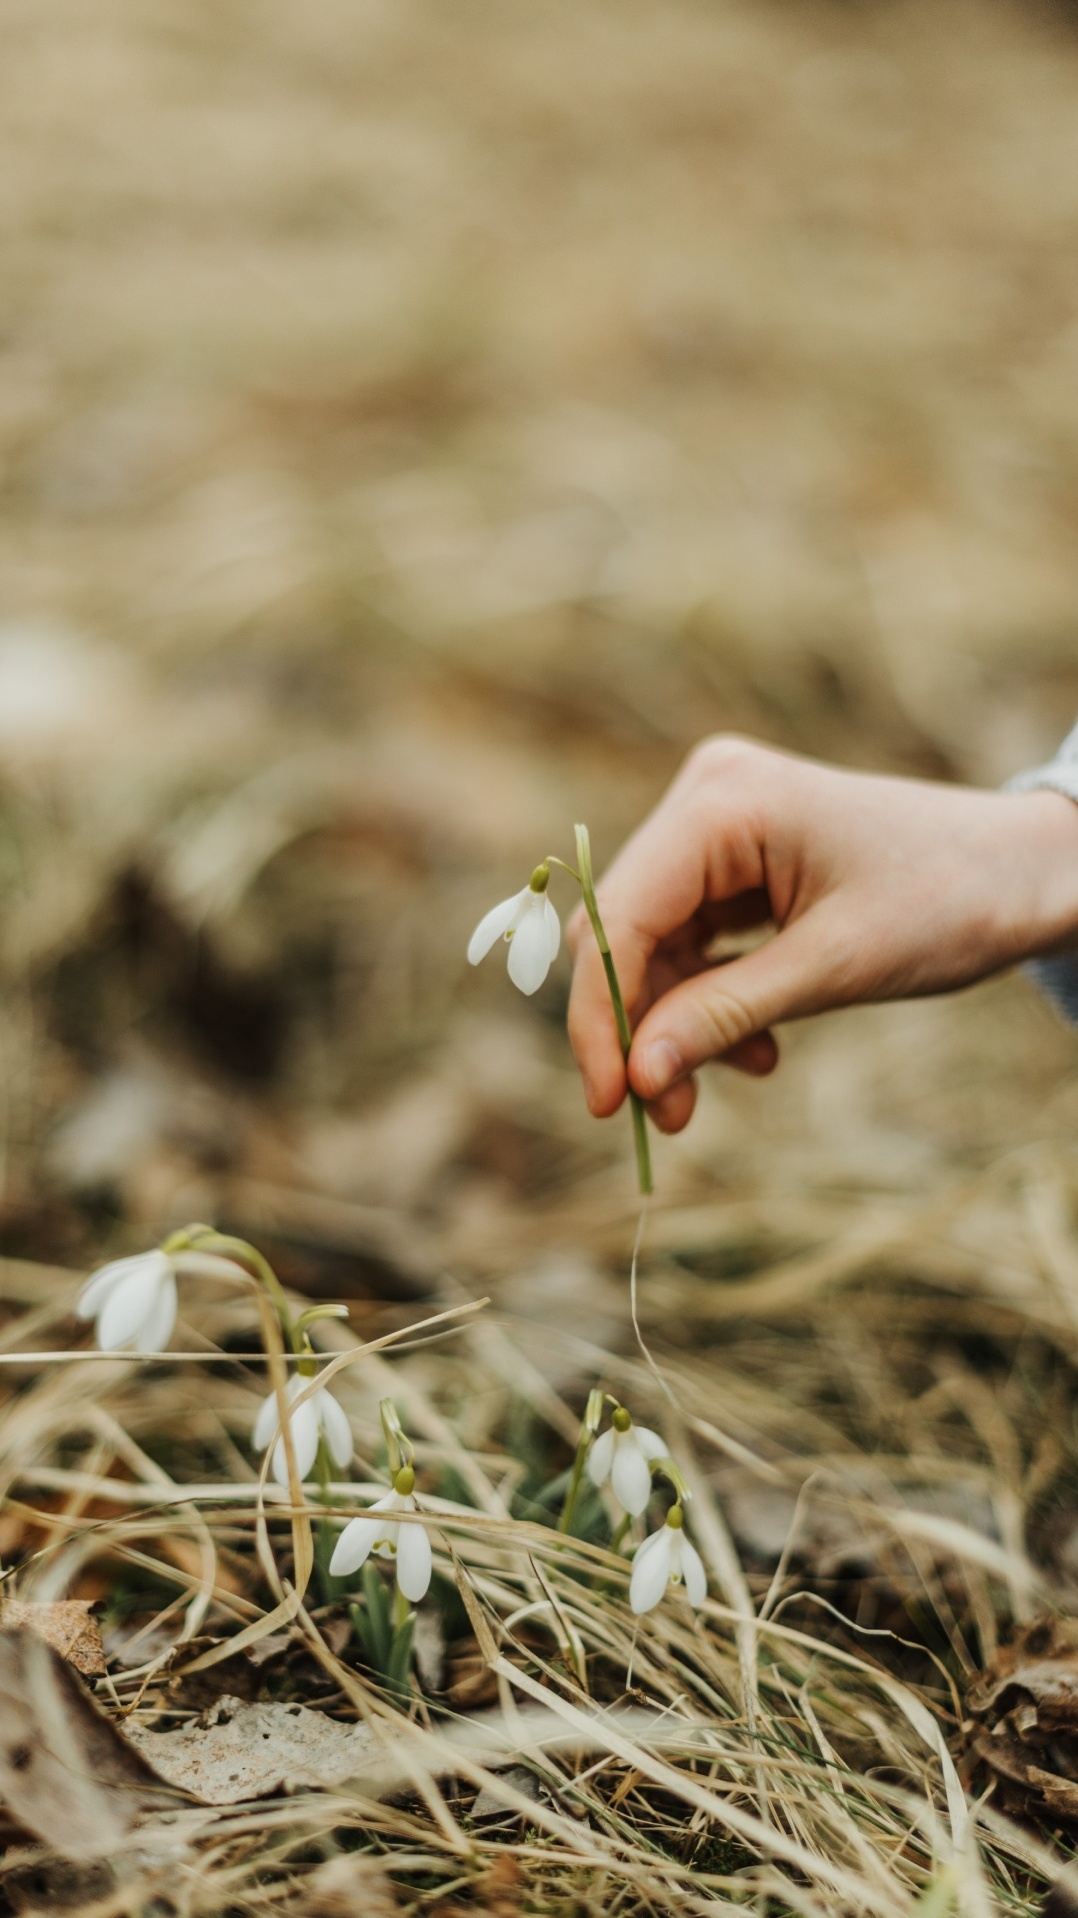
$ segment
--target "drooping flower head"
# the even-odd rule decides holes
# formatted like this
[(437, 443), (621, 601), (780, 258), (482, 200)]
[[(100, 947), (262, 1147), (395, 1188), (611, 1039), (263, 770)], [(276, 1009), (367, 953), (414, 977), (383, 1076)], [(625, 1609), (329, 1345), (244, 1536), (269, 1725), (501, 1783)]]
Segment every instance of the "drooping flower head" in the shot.
[(395, 1474), (391, 1492), (376, 1502), (368, 1514), (354, 1519), (346, 1525), (337, 1542), (329, 1566), (330, 1576), (343, 1577), (358, 1571), (372, 1553), (394, 1561), (398, 1586), (404, 1597), (412, 1603), (418, 1603), (426, 1594), (432, 1576), (432, 1553), (426, 1527), (417, 1523), (402, 1523), (394, 1514), (419, 1511), (414, 1495), (415, 1473), (411, 1465), (404, 1465)]
[(177, 1313), (177, 1292), (173, 1260), (161, 1248), (154, 1249), (110, 1262), (93, 1273), (80, 1292), (76, 1309), (80, 1319), (96, 1319), (95, 1332), (98, 1345), (104, 1350), (118, 1350), (133, 1346), (141, 1352), (163, 1351), (172, 1335)]
[(500, 937), (509, 944), (508, 969), (510, 978), (524, 994), (531, 995), (541, 986), (560, 948), (560, 923), (547, 891), (550, 876), (549, 865), (543, 864), (535, 869), (527, 886), (489, 911), (473, 932), (467, 950), (468, 961), (474, 966), (479, 964)]
[(691, 1605), (698, 1606), (704, 1602), (707, 1589), (706, 1573), (699, 1553), (685, 1534), (683, 1512), (679, 1501), (671, 1507), (662, 1528), (649, 1536), (639, 1547), (633, 1560), (630, 1582), (630, 1605), (635, 1614), (642, 1615), (660, 1604), (669, 1584), (683, 1584)]
[(613, 1411), (611, 1426), (595, 1440), (588, 1459), (588, 1473), (596, 1485), (602, 1485), (609, 1478), (615, 1496), (625, 1511), (634, 1516), (642, 1515), (647, 1505), (652, 1486), (651, 1461), (665, 1456), (667, 1449), (660, 1437), (648, 1428), (634, 1424), (627, 1410), (618, 1404)]
[[(324, 1436), (330, 1456), (339, 1469), (347, 1468), (353, 1454), (353, 1437), (346, 1414), (327, 1388), (323, 1387), (287, 1415), (298, 1475), (302, 1481), (308, 1477), (316, 1459), (320, 1437)], [(287, 1459), (280, 1427), (276, 1395), (272, 1392), (262, 1403), (253, 1429), (252, 1444), (256, 1450), (263, 1451), (276, 1438), (271, 1463), (272, 1476), (284, 1489), (288, 1487)], [(311, 1376), (298, 1372), (290, 1377), (286, 1388), (289, 1401), (295, 1400), (311, 1383)]]

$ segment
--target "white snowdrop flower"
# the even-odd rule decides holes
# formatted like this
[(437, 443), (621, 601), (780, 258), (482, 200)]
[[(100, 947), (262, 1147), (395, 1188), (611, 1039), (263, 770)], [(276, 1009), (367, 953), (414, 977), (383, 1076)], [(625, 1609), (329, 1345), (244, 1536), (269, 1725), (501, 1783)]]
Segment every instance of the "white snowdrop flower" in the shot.
[(635, 1615), (645, 1614), (660, 1603), (668, 1585), (683, 1583), (692, 1606), (700, 1606), (706, 1597), (707, 1585), (706, 1573), (699, 1553), (685, 1535), (683, 1515), (680, 1505), (675, 1503), (670, 1509), (663, 1527), (649, 1536), (638, 1549), (633, 1560), (630, 1584), (630, 1604)]
[(432, 1553), (426, 1528), (417, 1524), (401, 1524), (391, 1514), (419, 1511), (413, 1492), (415, 1473), (411, 1466), (403, 1466), (394, 1477), (393, 1490), (374, 1504), (367, 1515), (355, 1518), (346, 1525), (338, 1540), (329, 1565), (330, 1575), (337, 1577), (346, 1576), (360, 1569), (372, 1552), (395, 1561), (397, 1582), (403, 1597), (417, 1604), (427, 1592), (432, 1574)]
[(79, 1318), (96, 1320), (95, 1332), (98, 1345), (106, 1351), (134, 1346), (143, 1353), (163, 1350), (171, 1337), (177, 1314), (177, 1288), (172, 1260), (163, 1250), (158, 1248), (110, 1262), (92, 1274), (80, 1292), (76, 1308)]
[(589, 1474), (596, 1485), (602, 1485), (609, 1478), (616, 1498), (625, 1511), (636, 1517), (644, 1512), (651, 1492), (651, 1460), (666, 1456), (667, 1447), (653, 1430), (634, 1424), (624, 1407), (617, 1406), (613, 1412), (611, 1427), (596, 1439), (588, 1459)]
[(527, 886), (489, 911), (473, 932), (467, 950), (468, 961), (474, 966), (479, 964), (500, 937), (504, 937), (509, 945), (508, 968), (510, 979), (525, 995), (531, 995), (541, 986), (560, 948), (560, 926), (557, 914), (548, 896), (549, 866), (541, 865), (535, 869)]
[[(308, 1477), (315, 1462), (320, 1437), (324, 1435), (331, 1458), (341, 1470), (347, 1467), (353, 1455), (353, 1438), (346, 1414), (327, 1388), (321, 1388), (288, 1416), (298, 1476), (302, 1481)], [(280, 1433), (276, 1395), (271, 1392), (260, 1408), (252, 1434), (253, 1449), (263, 1452), (276, 1436), (271, 1465), (273, 1477), (284, 1489), (288, 1487), (288, 1471), (284, 1444)], [(287, 1387), (288, 1399), (294, 1401), (311, 1383), (310, 1376), (297, 1372), (290, 1377)]]

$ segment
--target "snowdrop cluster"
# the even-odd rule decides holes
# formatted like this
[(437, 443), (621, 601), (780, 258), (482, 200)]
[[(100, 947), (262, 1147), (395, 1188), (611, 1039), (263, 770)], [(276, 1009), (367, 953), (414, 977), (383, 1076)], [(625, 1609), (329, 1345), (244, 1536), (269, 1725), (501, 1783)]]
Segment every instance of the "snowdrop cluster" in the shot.
[[(75, 1308), (80, 1319), (94, 1319), (97, 1344), (104, 1350), (135, 1349), (146, 1354), (165, 1350), (174, 1329), (178, 1307), (176, 1256), (184, 1249), (218, 1250), (226, 1245), (234, 1256), (242, 1242), (224, 1240), (209, 1228), (196, 1227), (175, 1235), (166, 1245), (110, 1262), (93, 1273), (81, 1290)], [(353, 1435), (345, 1412), (327, 1388), (311, 1393), (287, 1415), (299, 1478), (307, 1479), (315, 1464), (321, 1440), (330, 1459), (342, 1471), (353, 1457)], [(265, 1269), (287, 1341), (299, 1365), (285, 1388), (289, 1405), (303, 1397), (315, 1375), (314, 1353), (305, 1327), (316, 1317), (347, 1315), (344, 1306), (312, 1307), (293, 1324), (274, 1276)], [(288, 1475), (276, 1395), (271, 1393), (259, 1409), (252, 1436), (253, 1449), (262, 1451), (272, 1444), (271, 1470), (276, 1481), (287, 1489)]]
[[(284, 1407), (299, 1479), (306, 1482), (320, 1460), (345, 1470), (353, 1457), (351, 1426), (335, 1395), (316, 1380), (316, 1355), (306, 1330), (316, 1317), (348, 1315), (344, 1306), (311, 1306), (293, 1320), (291, 1303), (258, 1251), (203, 1226), (194, 1226), (147, 1252), (114, 1260), (87, 1278), (76, 1305), (82, 1320), (91, 1320), (103, 1350), (164, 1351), (176, 1324), (176, 1272), (181, 1251), (211, 1252), (246, 1265), (247, 1274), (268, 1289), (295, 1367), (286, 1387)], [(701, 1557), (685, 1534), (685, 1485), (661, 1438), (597, 1388), (589, 1398), (560, 1530), (569, 1531), (584, 1463), (594, 1485), (607, 1486), (625, 1514), (618, 1536), (647, 1510), (655, 1470), (671, 1481), (676, 1497), (662, 1526), (637, 1546), (629, 1581), (629, 1604), (638, 1616), (655, 1608), (671, 1586), (681, 1586), (694, 1606), (705, 1601), (708, 1582)], [(350, 1579), (373, 1556), (391, 1562), (401, 1599), (413, 1606), (425, 1597), (432, 1579), (432, 1548), (417, 1496), (412, 1449), (389, 1399), (381, 1402), (391, 1489), (341, 1530), (329, 1567), (333, 1579)], [(549, 870), (538, 866), (525, 890), (487, 914), (476, 931), (468, 954), (475, 962), (502, 934), (510, 939), (510, 974), (526, 993), (536, 991), (558, 948), (558, 922), (545, 892)], [(288, 1488), (288, 1459), (275, 1391), (260, 1405), (250, 1442), (258, 1453), (270, 1451), (270, 1470), (277, 1484)], [(604, 1402), (611, 1405), (610, 1425), (600, 1432)], [(398, 1626), (407, 1660), (407, 1622)]]
[[(675, 1485), (679, 1497), (667, 1514), (663, 1528), (647, 1537), (636, 1551), (630, 1582), (630, 1606), (640, 1615), (659, 1605), (669, 1585), (683, 1585), (691, 1604), (699, 1607), (706, 1595), (706, 1574), (699, 1553), (685, 1535), (681, 1498), (686, 1492), (680, 1474), (667, 1455), (663, 1441), (653, 1430), (634, 1424), (626, 1408), (615, 1403), (609, 1427), (592, 1441), (588, 1458), (588, 1474), (598, 1487), (610, 1482), (612, 1493), (627, 1515), (638, 1518), (645, 1511), (652, 1491), (652, 1467), (658, 1464)], [(584, 1430), (590, 1434), (593, 1429), (586, 1418)]]

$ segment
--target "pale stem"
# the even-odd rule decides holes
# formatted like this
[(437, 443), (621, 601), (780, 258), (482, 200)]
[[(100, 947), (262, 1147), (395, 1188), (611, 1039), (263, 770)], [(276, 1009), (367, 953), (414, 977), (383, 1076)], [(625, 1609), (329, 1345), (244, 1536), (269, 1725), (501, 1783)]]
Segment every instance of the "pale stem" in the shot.
[(594, 1435), (586, 1422), (582, 1429), (575, 1455), (568, 1488), (557, 1528), (558, 1532), (568, 1534), (571, 1528), (579, 1493), (588, 1452)]
[[(578, 824), (574, 827), (579, 871), (578, 876), (585, 907), (596, 939), (605, 972), (623, 1057), (627, 1063), (632, 1043), (632, 1032), (611, 951), (599, 911), (593, 879), (589, 834), (586, 825)], [(645, 1197), (654, 1190), (644, 1104), (630, 1086), (629, 1091), (639, 1190)]]
[(285, 1293), (273, 1269), (257, 1248), (239, 1238), (219, 1233), (211, 1227), (195, 1225), (175, 1234), (162, 1246), (165, 1251), (189, 1249), (220, 1254), (250, 1268), (268, 1293), (277, 1312), (288, 1348), (295, 1355), (303, 1354), (304, 1344), (293, 1321)]
[(320, 1547), (318, 1562), (319, 1581), (324, 1602), (330, 1602), (332, 1595), (328, 1571), (328, 1561), (331, 1554), (331, 1531), (329, 1525), (329, 1511), (334, 1503), (330, 1489), (332, 1481), (331, 1463), (325, 1439), (320, 1435), (316, 1457), (315, 1474), (319, 1487), (318, 1499), (324, 1510), (318, 1522)]

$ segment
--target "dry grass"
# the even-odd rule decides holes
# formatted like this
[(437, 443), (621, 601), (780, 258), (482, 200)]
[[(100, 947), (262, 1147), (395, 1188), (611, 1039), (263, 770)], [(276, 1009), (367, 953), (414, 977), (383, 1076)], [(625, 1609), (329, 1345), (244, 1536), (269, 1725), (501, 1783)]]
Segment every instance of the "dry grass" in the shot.
[[(7, 8), (0, 174), (6, 320), (0, 351), (0, 1096), (3, 1353), (71, 1347), (75, 1272), (197, 1216), (256, 1238), (299, 1292), (349, 1299), (353, 1345), (489, 1293), (491, 1308), (449, 1339), (347, 1366), (340, 1379), (366, 1472), (376, 1463), (376, 1398), (390, 1389), (415, 1423), (447, 1595), (458, 1559), (472, 1614), (446, 1595), (450, 1686), (402, 1715), (363, 1682), (315, 1588), (274, 1684), (391, 1727), (384, 1789), (193, 1814), (182, 1866), (135, 1862), (121, 1908), (403, 1910), (906, 1913), (953, 1855), (967, 1912), (1034, 1912), (1052, 1833), (1007, 1826), (964, 1766), (964, 1682), (1019, 1618), (1075, 1604), (1078, 1447), (1072, 1423), (1077, 1296), (1074, 1042), (1016, 979), (946, 1002), (856, 1012), (794, 1034), (773, 1084), (713, 1083), (686, 1138), (662, 1143), (640, 1275), (641, 1319), (678, 1406), (663, 1396), (633, 1342), (626, 1297), (635, 1215), (625, 1130), (588, 1121), (564, 1047), (559, 986), (525, 1009), (495, 976), (464, 977), (463, 942), (478, 912), (586, 816), (601, 857), (705, 729), (735, 726), (851, 762), (995, 782), (1052, 747), (1078, 708), (1074, 78), (1078, 51), (1062, 13), (991, 5), (623, 4), (219, 6), (51, 3)], [(246, 1433), (261, 1376), (239, 1303), (203, 1295), (178, 1341), (231, 1345), (231, 1364), (3, 1366), (1, 1555), (24, 1597), (93, 1596), (112, 1609), (115, 1696), (148, 1720), (266, 1678), (246, 1656), (183, 1673), (275, 1605)], [(696, 1531), (714, 1578), (702, 1620), (667, 1607), (633, 1637), (601, 1521), (589, 1546), (504, 1514), (521, 1477), (563, 1465), (585, 1389), (602, 1375), (697, 1465)], [(548, 1781), (550, 1795), (508, 1831), (474, 1826), (469, 1806), (500, 1738)], [(275, 1577), (289, 1577), (291, 1530), (266, 1492)], [(126, 1616), (147, 1624), (147, 1667), (118, 1659)]]
[[(342, 1895), (359, 1897), (371, 1871), (404, 1909), (478, 1896), (494, 1861), (515, 1858), (508, 1909), (666, 1912), (753, 1907), (770, 1896), (772, 1911), (904, 1913), (944, 1867), (954, 1866), (962, 1910), (1028, 1912), (1049, 1860), (1044, 1843), (965, 1794), (960, 1779), (964, 1683), (1012, 1620), (1073, 1603), (1073, 1569), (1059, 1546), (1059, 1505), (1073, 1525), (1074, 1460), (1067, 1419), (1074, 1346), (1074, 1270), (1057, 1245), (1060, 1168), (1033, 1154), (940, 1205), (909, 1204), (852, 1257), (803, 1253), (724, 1287), (659, 1262), (721, 1249), (730, 1206), (658, 1214), (648, 1293), (655, 1312), (676, 1284), (678, 1330), (692, 1348), (664, 1362), (670, 1405), (638, 1356), (611, 1357), (500, 1316), (422, 1330), (423, 1350), (395, 1358), (334, 1327), (335, 1389), (350, 1413), (361, 1459), (378, 1457), (377, 1396), (390, 1388), (413, 1434), (441, 1580), (429, 1608), (446, 1619), (448, 1665), (404, 1715), (359, 1668), (334, 1628), (343, 1604), (314, 1577), (301, 1607), (290, 1584), (304, 1555), (284, 1494), (258, 1480), (245, 1448), (261, 1385), (251, 1362), (146, 1364), (107, 1358), (48, 1365), (11, 1359), (31, 1327), (35, 1348), (63, 1336), (71, 1292), (61, 1276), (23, 1265), (10, 1273), (25, 1308), (3, 1341), (21, 1390), (5, 1418), (6, 1548), (21, 1559), (20, 1595), (49, 1601), (77, 1589), (103, 1599), (114, 1702), (159, 1729), (224, 1691), (306, 1699), (386, 1730), (385, 1763), (358, 1789), (182, 1815), (179, 1884), (174, 1820), (144, 1823), (120, 1899), (132, 1911), (162, 1891), (162, 1846), (175, 1910), (306, 1909), (330, 1866)], [(697, 1620), (675, 1600), (636, 1628), (626, 1607), (624, 1559), (520, 1517), (524, 1470), (574, 1432), (574, 1411), (544, 1375), (548, 1341), (559, 1363), (598, 1364), (636, 1408), (648, 1407), (691, 1476), (693, 1525), (711, 1571), (713, 1596)], [(248, 1297), (208, 1287), (191, 1295), (176, 1347), (239, 1351), (252, 1342)], [(525, 1817), (492, 1830), (469, 1814), (483, 1784)], [(524, 1758), (546, 1789), (537, 1806), (489, 1768)], [(342, 1514), (361, 1509), (376, 1480), (332, 1487)], [(259, 1641), (292, 1622), (293, 1640), (261, 1663)], [(715, 1345), (716, 1296), (727, 1306), (724, 1335)], [(802, 1235), (821, 1229), (806, 1207)]]

